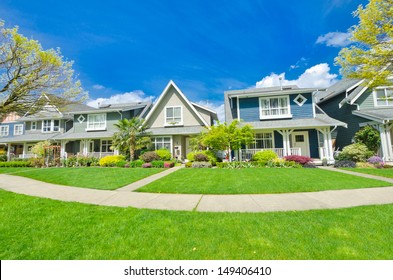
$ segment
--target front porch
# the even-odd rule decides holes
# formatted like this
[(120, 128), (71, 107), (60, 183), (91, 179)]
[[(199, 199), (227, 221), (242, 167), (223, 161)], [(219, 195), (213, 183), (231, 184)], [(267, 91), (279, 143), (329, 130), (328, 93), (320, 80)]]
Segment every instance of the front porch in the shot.
[(322, 127), (324, 128), (306, 129), (303, 130), (299, 129), (287, 129), (268, 131), (257, 131), (255, 143), (247, 146), (235, 152), (235, 158), (241, 161), (250, 161), (255, 153), (266, 150), (270, 150), (276, 153), (279, 158), (283, 158), (290, 155), (307, 156), (313, 158), (315, 162), (321, 162), (325, 159), (330, 163), (334, 162), (333, 154), (334, 152), (332, 142), (330, 127)]
[(75, 156), (79, 157), (79, 156), (100, 158), (111, 155), (118, 155), (118, 150), (112, 150), (112, 139), (81, 139), (79, 140), (61, 140), (61, 148), (60, 152), (61, 158), (66, 159), (71, 156)]

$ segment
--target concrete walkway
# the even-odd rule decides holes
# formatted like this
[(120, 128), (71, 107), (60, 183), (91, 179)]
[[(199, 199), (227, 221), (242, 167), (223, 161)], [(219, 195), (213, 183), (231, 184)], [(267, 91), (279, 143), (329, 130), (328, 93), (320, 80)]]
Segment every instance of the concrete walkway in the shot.
[[(343, 208), (366, 205), (387, 204), (393, 203), (393, 187), (387, 187), (313, 192), (278, 194), (234, 195), (216, 195), (140, 193), (130, 191), (143, 184), (137, 182), (114, 191), (90, 189), (57, 185), (17, 176), (0, 174), (0, 188), (17, 193), (65, 201), (72, 201), (91, 204), (107, 206), (129, 207), (170, 210), (179, 210), (207, 212), (257, 212), (290, 211)], [(370, 178), (371, 175), (349, 172), (353, 175)], [(160, 178), (178, 169), (170, 169), (161, 174)], [(373, 178), (391, 182), (386, 178), (373, 176)], [(144, 179), (145, 183), (157, 179), (157, 177)], [(344, 171), (331, 168), (326, 169), (339, 172)]]

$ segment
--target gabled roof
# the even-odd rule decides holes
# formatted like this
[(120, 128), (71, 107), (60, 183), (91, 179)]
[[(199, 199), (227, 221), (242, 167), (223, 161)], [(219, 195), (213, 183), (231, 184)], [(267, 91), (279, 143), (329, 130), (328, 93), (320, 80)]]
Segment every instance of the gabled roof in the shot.
[(209, 126), (209, 125), (206, 121), (199, 113), (195, 108), (193, 104), (191, 103), (177, 86), (171, 79), (155, 103), (150, 111), (147, 115), (145, 119), (145, 123), (146, 122), (150, 119), (153, 114), (157, 109), (164, 98), (169, 92), (170, 87), (174, 87), (175, 89), (183, 100), (189, 106), (192, 111), (205, 126)]
[(390, 121), (393, 120), (393, 112), (392, 108), (374, 108), (376, 109), (359, 110), (351, 112), (355, 115), (368, 119), (382, 123), (385, 123)]
[(108, 104), (102, 105), (98, 108), (95, 108), (90, 106), (84, 105), (79, 107), (75, 107), (74, 110), (70, 110), (66, 113), (71, 114), (76, 114), (97, 113), (111, 112), (120, 111), (126, 111), (138, 109), (148, 107), (151, 105), (151, 102), (137, 102), (135, 103), (111, 104)]
[(297, 94), (302, 93), (313, 92), (319, 90), (324, 90), (324, 87), (323, 89), (319, 88), (298, 88), (297, 86), (293, 85), (291, 86), (274, 87), (258, 88), (254, 88), (241, 90), (237, 90), (225, 91), (225, 93), (224, 94), (230, 98), (233, 97), (237, 97), (241, 98), (241, 97), (264, 96), (276, 95), (289, 94)]
[(327, 88), (326, 91), (319, 91), (316, 95), (316, 102), (318, 103), (322, 103), (334, 97), (343, 93), (347, 93), (349, 92), (358, 86), (363, 82), (363, 80), (355, 79), (344, 79), (340, 81)]

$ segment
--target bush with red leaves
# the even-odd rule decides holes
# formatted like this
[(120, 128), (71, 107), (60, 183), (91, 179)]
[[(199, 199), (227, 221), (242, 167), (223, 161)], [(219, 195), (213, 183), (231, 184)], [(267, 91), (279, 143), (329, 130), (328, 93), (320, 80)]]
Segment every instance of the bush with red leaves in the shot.
[(312, 162), (312, 160), (311, 158), (306, 156), (290, 155), (291, 156), (286, 156), (283, 158), (287, 161), (293, 161), (302, 165)]

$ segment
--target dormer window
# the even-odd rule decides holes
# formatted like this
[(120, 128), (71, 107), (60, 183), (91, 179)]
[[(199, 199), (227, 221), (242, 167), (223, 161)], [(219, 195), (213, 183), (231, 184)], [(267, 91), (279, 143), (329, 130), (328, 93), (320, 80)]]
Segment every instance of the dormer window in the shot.
[(106, 114), (89, 114), (88, 117), (87, 125), (87, 129), (85, 130), (106, 130)]
[(42, 123), (42, 132), (59, 132), (60, 130), (60, 121), (58, 120), (43, 120)]
[(393, 88), (389, 87), (391, 88), (377, 88), (375, 91), (376, 106), (393, 106)]
[(165, 124), (166, 126), (181, 125), (183, 124), (182, 109), (182, 107), (180, 106), (169, 106), (171, 107), (166, 107), (165, 114), (166, 112), (165, 119)]
[(291, 118), (292, 116), (290, 112), (289, 97), (290, 96), (276, 96), (272, 97), (263, 97), (259, 98), (260, 106), (260, 119), (266, 119), (287, 118)]

